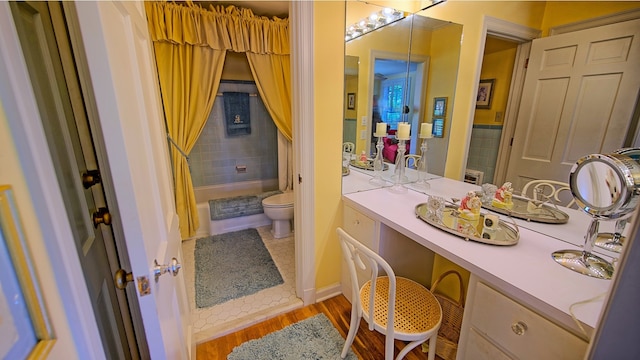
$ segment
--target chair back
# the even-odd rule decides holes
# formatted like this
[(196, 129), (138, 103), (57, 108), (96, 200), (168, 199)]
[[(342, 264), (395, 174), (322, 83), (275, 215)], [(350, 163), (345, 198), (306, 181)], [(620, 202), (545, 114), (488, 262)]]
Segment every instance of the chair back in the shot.
[(569, 184), (563, 182), (552, 180), (533, 180), (524, 185), (522, 191), (522, 195), (528, 198), (538, 201), (550, 201), (558, 205), (570, 208), (578, 208), (573, 197)]
[[(371, 288), (369, 294), (369, 308), (368, 319), (373, 319), (375, 310), (374, 301), (376, 290), (376, 283), (381, 269), (389, 279), (389, 287), (387, 313), (388, 318), (387, 323), (386, 335), (393, 337), (394, 314), (396, 290), (396, 277), (390, 265), (379, 255), (355, 239), (341, 228), (338, 226), (337, 231), (339, 237), (343, 255), (348, 267), (351, 281), (352, 302), (356, 302), (358, 312), (362, 312), (362, 306), (360, 303), (360, 280), (365, 280), (371, 281)], [(373, 321), (368, 321), (369, 325), (369, 330), (374, 330), (374, 325)], [(362, 277), (367, 277), (366, 279), (362, 279)]]
[(351, 142), (344, 142), (343, 145), (343, 152), (353, 154), (355, 150), (355, 144)]
[(421, 158), (421, 156), (420, 155), (412, 154), (406, 154), (408, 155), (404, 155), (405, 161), (405, 166), (408, 168), (417, 169), (419, 166), (419, 162)]

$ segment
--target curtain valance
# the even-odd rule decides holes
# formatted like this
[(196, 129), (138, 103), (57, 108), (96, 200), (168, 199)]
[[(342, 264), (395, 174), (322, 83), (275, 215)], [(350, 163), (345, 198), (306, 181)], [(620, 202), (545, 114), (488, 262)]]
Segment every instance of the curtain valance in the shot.
[(248, 52), (260, 54), (290, 55), (289, 41), (289, 20), (275, 17), (271, 19), (263, 16), (257, 16), (249, 9), (238, 8), (234, 6), (210, 5), (208, 11), (197, 5), (185, 6), (167, 2), (145, 2), (151, 37), (154, 42), (165, 41), (176, 44), (187, 44), (197, 46), (206, 46), (216, 50), (228, 50), (236, 52)]

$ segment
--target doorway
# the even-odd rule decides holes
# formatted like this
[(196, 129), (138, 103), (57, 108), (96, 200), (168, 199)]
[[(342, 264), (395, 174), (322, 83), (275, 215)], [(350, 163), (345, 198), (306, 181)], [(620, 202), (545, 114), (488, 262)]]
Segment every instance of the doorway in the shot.
[(505, 115), (510, 101), (517, 101), (509, 96), (515, 74), (519, 70), (516, 66), (519, 55), (528, 57), (528, 52), (524, 53), (527, 47), (517, 40), (505, 38), (487, 33), (480, 76), (480, 84), (491, 84), (488, 100), (484, 102), (489, 104), (476, 106), (466, 168), (468, 174), (476, 174), (482, 183), (502, 184), (503, 180), (496, 173), (501, 145), (501, 140), (506, 124)]

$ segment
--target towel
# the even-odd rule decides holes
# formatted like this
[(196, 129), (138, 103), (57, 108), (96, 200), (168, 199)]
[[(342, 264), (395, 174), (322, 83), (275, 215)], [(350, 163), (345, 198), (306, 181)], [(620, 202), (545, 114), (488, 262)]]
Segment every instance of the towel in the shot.
[(223, 92), (225, 115), (226, 136), (235, 136), (251, 134), (250, 115), (249, 93), (241, 92)]

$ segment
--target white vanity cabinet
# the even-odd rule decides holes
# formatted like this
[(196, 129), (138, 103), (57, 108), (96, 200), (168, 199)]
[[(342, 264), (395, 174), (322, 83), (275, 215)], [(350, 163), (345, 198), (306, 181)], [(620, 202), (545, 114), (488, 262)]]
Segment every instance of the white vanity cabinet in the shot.
[(584, 340), (566, 330), (504, 294), (472, 276), (471, 278), (458, 352), (458, 359), (488, 360), (501, 359), (583, 359), (586, 353), (588, 343)]
[[(397, 276), (409, 278), (426, 286), (430, 286), (433, 265), (434, 253), (426, 248), (382, 223), (349, 206), (344, 206), (343, 213), (343, 229), (356, 239), (380, 255), (390, 264)], [(351, 302), (351, 283), (344, 259), (342, 259), (341, 283), (343, 295)]]
[[(343, 195), (345, 230), (383, 256), (400, 276), (412, 278), (424, 276), (419, 282), (430, 285), (434, 253), (471, 272), (458, 351), (458, 359), (582, 359), (586, 353), (589, 339), (593, 334), (602, 312), (605, 296), (612, 282), (583, 275), (558, 265), (551, 256), (553, 252), (563, 249), (581, 249), (571, 237), (583, 237), (582, 217), (572, 216), (567, 224), (559, 225), (555, 237), (524, 227), (519, 227), (519, 242), (511, 246), (495, 246), (467, 240), (430, 225), (416, 217), (415, 207), (427, 201), (427, 194), (409, 190), (399, 193), (383, 188), (361, 191)], [(473, 185), (444, 178), (430, 180), (429, 193), (449, 199), (465, 192)], [(343, 282), (344, 295), (351, 296), (351, 289)], [(576, 318), (587, 334), (582, 334)]]

